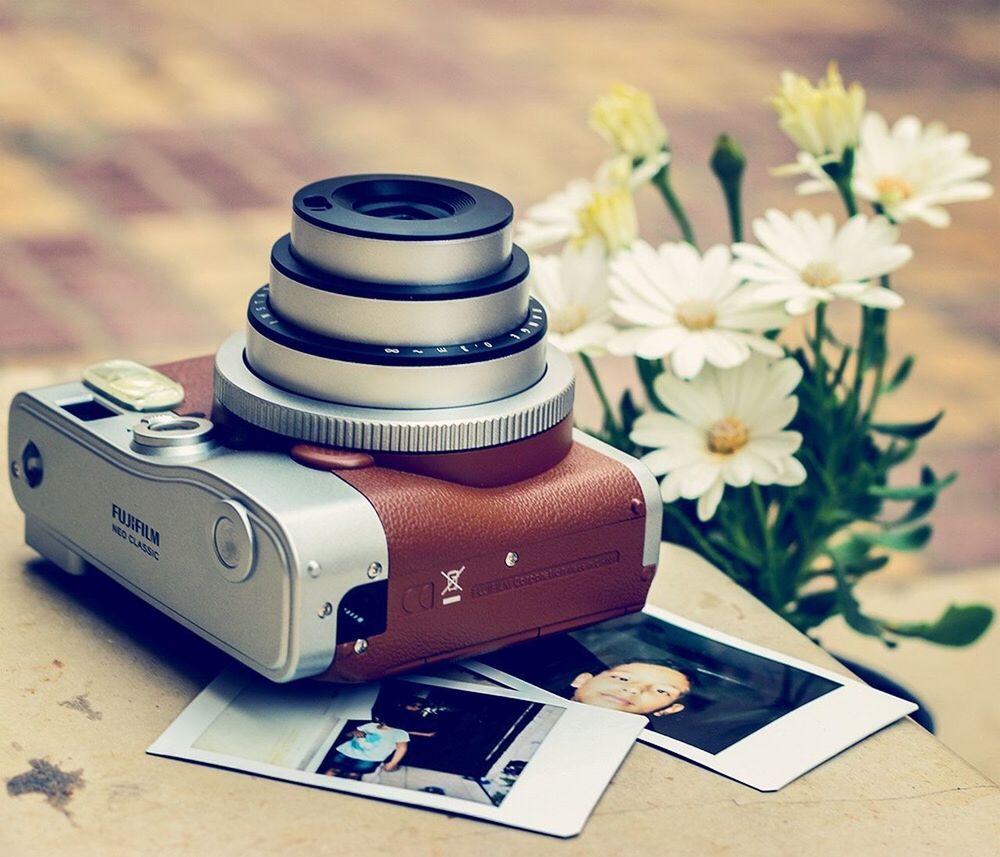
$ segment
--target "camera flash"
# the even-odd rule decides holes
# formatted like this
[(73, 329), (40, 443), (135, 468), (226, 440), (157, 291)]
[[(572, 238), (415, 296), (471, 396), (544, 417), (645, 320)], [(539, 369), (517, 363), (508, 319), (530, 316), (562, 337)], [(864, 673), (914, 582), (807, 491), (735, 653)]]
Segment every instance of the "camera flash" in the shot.
[(130, 410), (142, 412), (168, 410), (180, 404), (184, 399), (184, 391), (181, 385), (157, 371), (133, 361), (118, 359), (92, 365), (84, 370), (82, 377), (83, 382), (94, 390)]

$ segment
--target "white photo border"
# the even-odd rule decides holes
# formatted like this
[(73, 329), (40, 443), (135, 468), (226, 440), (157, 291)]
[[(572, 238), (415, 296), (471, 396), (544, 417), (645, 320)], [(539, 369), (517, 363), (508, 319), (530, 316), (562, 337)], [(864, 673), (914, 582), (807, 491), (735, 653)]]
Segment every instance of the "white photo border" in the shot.
[[(425, 676), (406, 676), (387, 679), (452, 689), (475, 694), (504, 697), (562, 708), (561, 715), (529, 761), (514, 787), (498, 807), (457, 798), (303, 771), (196, 748), (194, 744), (208, 727), (251, 682), (264, 679), (242, 668), (225, 671), (208, 685), (146, 750), (149, 754), (181, 759), (335, 791), (447, 812), (565, 838), (579, 834), (597, 803), (642, 730), (646, 719), (636, 715), (598, 709), (533, 691), (516, 691)], [(579, 748), (593, 746), (594, 736), (600, 734), (602, 753), (581, 753)], [(553, 790), (559, 790), (565, 799), (552, 801)]]
[[(837, 688), (776, 719), (718, 753), (713, 754), (687, 743), (648, 729), (642, 731), (638, 740), (678, 755), (765, 792), (778, 790), (813, 768), (916, 709), (916, 705), (834, 672), (715, 630), (648, 604), (641, 612), (650, 617), (742, 651), (801, 670), (836, 683)], [(566, 701), (561, 697), (474, 659), (461, 662), (463, 666), (521, 692), (538, 694), (540, 699)]]

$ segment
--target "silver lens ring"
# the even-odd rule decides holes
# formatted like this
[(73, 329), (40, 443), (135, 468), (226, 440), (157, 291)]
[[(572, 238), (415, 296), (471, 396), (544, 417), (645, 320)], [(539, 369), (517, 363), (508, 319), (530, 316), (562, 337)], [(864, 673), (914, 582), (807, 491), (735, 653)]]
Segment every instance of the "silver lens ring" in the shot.
[(369, 174), (328, 179), (305, 186), (294, 195), (291, 240), (296, 253), (304, 260), (333, 274), (367, 282), (427, 285), (467, 281), (489, 276), (506, 265), (511, 251), (512, 204), (503, 197), (482, 187), (446, 179), (392, 174)]
[(367, 407), (392, 408), (430, 408), (459, 407), (511, 396), (536, 383), (545, 370), (545, 347), (546, 317), (540, 302), (530, 300), (528, 313), (519, 326), (499, 336), (460, 344), (431, 346), (374, 345), (319, 336), (285, 321), (271, 309), (268, 287), (262, 287), (251, 299), (248, 310), (247, 359), (254, 371), (275, 385), (314, 398)]
[(527, 281), (529, 265), (526, 253), (514, 246), (508, 263), (499, 271), (487, 277), (461, 283), (415, 287), (411, 284), (376, 284), (330, 275), (301, 260), (292, 249), (289, 236), (284, 236), (272, 248), (269, 299), (275, 314), (306, 329), (326, 336), (370, 344), (428, 346), (446, 343), (475, 341), (497, 336), (518, 326), (528, 313), (529, 289)]
[(244, 359), (245, 336), (239, 332), (230, 337), (217, 352), (215, 367), (215, 397), (224, 408), (255, 426), (274, 433), (306, 441), (345, 448), (401, 452), (446, 452), (478, 449), (520, 440), (543, 432), (565, 419), (572, 412), (574, 387), (573, 369), (567, 357), (554, 348), (548, 350), (546, 371), (536, 384), (505, 399), (475, 405), (442, 409), (370, 409), (317, 400), (276, 387), (255, 374)]

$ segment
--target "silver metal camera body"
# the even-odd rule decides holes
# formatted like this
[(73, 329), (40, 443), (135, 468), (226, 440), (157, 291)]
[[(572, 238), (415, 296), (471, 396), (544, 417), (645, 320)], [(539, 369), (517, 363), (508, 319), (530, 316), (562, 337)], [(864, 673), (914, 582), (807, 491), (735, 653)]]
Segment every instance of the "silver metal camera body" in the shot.
[[(248, 666), (279, 682), (323, 672), (332, 660), (339, 606), (350, 589), (371, 583), (374, 569), (386, 576), (389, 567), (386, 537), (377, 515), (365, 497), (345, 483), (275, 452), (229, 449), (212, 441), (213, 428), (167, 448), (134, 444), (134, 435), (148, 416), (124, 409), (76, 381), (19, 394), (11, 405), (10, 448), (14, 463), (13, 494), (26, 515), (26, 542), (38, 552), (72, 574), (94, 566)], [(98, 419), (82, 420), (73, 413), (82, 405), (107, 410)], [(34, 467), (34, 488), (26, 477)]]
[[(545, 347), (545, 313), (526, 293), (527, 259), (509, 240), (509, 202), (485, 189), (446, 180), (396, 176), (357, 176), (310, 184), (294, 196), (292, 234), (274, 244), (270, 285), (250, 298), (247, 332), (230, 337), (215, 356), (172, 364), (159, 373), (139, 367), (103, 375), (21, 393), (12, 402), (8, 431), (12, 493), (25, 514), (27, 544), (71, 574), (96, 568), (240, 661), (276, 682), (321, 675), (332, 680), (365, 680), (640, 609), (657, 561), (661, 513), (657, 482), (641, 463), (570, 427), (574, 377), (567, 357)], [(309, 221), (313, 210), (333, 219)]]

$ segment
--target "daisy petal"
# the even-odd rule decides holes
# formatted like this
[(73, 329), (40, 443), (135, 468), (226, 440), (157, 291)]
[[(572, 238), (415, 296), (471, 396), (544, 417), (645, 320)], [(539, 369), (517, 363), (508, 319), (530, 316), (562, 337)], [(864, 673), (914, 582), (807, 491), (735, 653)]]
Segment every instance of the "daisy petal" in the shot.
[(708, 490), (699, 497), (697, 505), (697, 513), (699, 520), (704, 522), (710, 520), (714, 515), (722, 498), (725, 487), (725, 483), (720, 477)]

